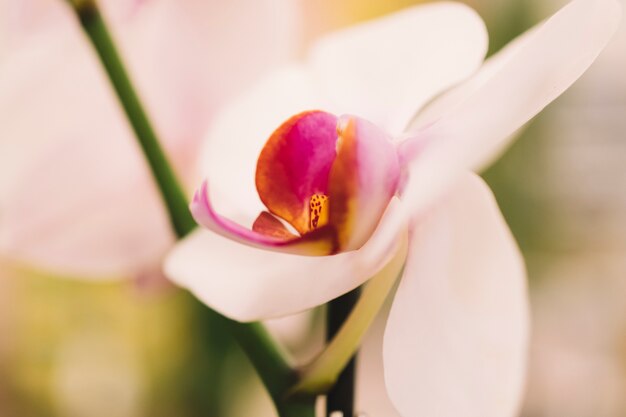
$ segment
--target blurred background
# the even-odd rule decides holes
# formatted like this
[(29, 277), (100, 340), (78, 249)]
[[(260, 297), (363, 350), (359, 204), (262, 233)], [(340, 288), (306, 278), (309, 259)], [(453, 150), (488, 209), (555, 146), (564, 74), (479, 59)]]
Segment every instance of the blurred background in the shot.
[[(526, 257), (529, 272), (533, 323), (527, 390), (522, 415), (526, 417), (616, 417), (626, 415), (626, 140), (626, 29), (625, 25), (590, 70), (565, 94), (534, 120), (504, 157), (483, 175), (494, 190), (501, 208)], [(0, 415), (8, 417), (54, 416), (125, 417), (262, 415), (268, 404), (245, 359), (230, 339), (222, 334), (205, 310), (192, 296), (168, 284), (157, 272), (145, 272), (128, 280), (94, 282), (48, 274), (0, 260)], [(79, 43), (83, 41), (62, 0), (0, 0), (0, 77), (10, 77), (11, 62), (33, 44), (64, 30)], [(302, 55), (310, 43), (320, 34), (419, 2), (394, 0), (293, 0), (288, 7), (300, 36), (289, 38), (283, 55)], [(565, 0), (467, 0), (485, 20), (490, 34), (490, 53), (565, 4)], [(169, 28), (167, 20), (152, 19), (142, 36), (127, 28), (167, 3), (178, 3), (177, 9), (189, 8), (195, 15), (200, 9), (195, 0), (102, 0), (118, 37), (129, 36), (132, 43)], [(272, 330), (302, 359), (313, 354), (319, 343), (319, 313), (271, 323)], [(225, 2), (210, 0), (208, 10), (223, 17), (221, 25), (240, 14), (236, 8), (222, 14)], [(240, 74), (243, 81), (234, 87), (220, 85), (219, 97), (233, 95), (253, 81), (253, 75)], [(0, 137), (0, 152), (15, 144), (20, 138)], [(309, 326), (318, 330), (309, 338), (294, 330)], [(186, 28), (179, 33), (170, 29), (169, 36), (190, 36), (196, 33)], [(74, 114), (61, 111), (53, 115), (70, 121)], [(13, 94), (7, 86), (0, 83), (0, 94)], [(279, 32), (267, 42), (285, 42)], [(219, 105), (218, 101), (200, 104), (209, 110)], [(176, 130), (164, 120), (162, 129)], [(45, 74), (48, 60), (39, 61)], [(20, 167), (1, 175), (16, 175)], [(368, 408), (370, 417), (382, 415)], [(60, 95), (57, 103), (62, 107), (65, 97)], [(249, 7), (244, 2), (236, 1), (237, 7)], [(244, 396), (251, 401), (231, 401)]]

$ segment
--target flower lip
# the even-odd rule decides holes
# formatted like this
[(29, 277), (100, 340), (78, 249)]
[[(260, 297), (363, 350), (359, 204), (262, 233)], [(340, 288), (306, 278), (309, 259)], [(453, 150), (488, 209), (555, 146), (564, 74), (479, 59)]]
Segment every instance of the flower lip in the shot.
[[(269, 210), (260, 213), (250, 230), (217, 214), (209, 201), (208, 186), (205, 182), (194, 198), (191, 209), (195, 219), (201, 224), (227, 237), (252, 246), (301, 254), (326, 255), (360, 248), (371, 236), (391, 199), (398, 189), (399, 165), (396, 151), (388, 135), (370, 123), (355, 116), (346, 115), (339, 117), (317, 110), (298, 113), (286, 121), (271, 135), (259, 156), (255, 180), (259, 197)], [(291, 232), (287, 224), (296, 229)]]
[(302, 235), (311, 230), (310, 211), (310, 200), (315, 195), (328, 196), (328, 184), (330, 171), (336, 157), (337, 125), (338, 118), (330, 113), (315, 110), (300, 113), (290, 118), (274, 131), (263, 148), (258, 158), (255, 182), (260, 199), (271, 213), (287, 221)]
[[(274, 132), (261, 152), (257, 167), (257, 188), (261, 199), (272, 213), (292, 224), (300, 234), (304, 235), (326, 224), (334, 229), (337, 235), (336, 251), (357, 249), (363, 245), (373, 231), (398, 186), (400, 173), (398, 156), (390, 137), (372, 124), (356, 116), (348, 115), (337, 117), (321, 111), (308, 111), (293, 116)], [(276, 234), (273, 228), (269, 233)]]

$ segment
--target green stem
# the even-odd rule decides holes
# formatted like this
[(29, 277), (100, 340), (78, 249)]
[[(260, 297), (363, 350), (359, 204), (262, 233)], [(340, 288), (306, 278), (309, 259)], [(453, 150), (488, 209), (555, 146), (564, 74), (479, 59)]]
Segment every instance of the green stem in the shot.
[[(194, 229), (196, 225), (188, 209), (188, 201), (160, 145), (154, 130), (128, 75), (95, 1), (91, 0), (68, 0), (96, 51), (130, 123), (149, 165), (167, 208), (171, 223), (178, 237), (182, 238)], [(310, 399), (285, 400), (285, 394), (295, 379), (294, 371), (283, 352), (260, 323), (241, 323), (233, 321), (211, 310), (217, 321), (222, 321), (232, 333), (252, 363), (273, 400), (281, 417), (314, 416), (314, 405)]]
[(310, 364), (301, 371), (301, 378), (297, 385), (289, 392), (294, 395), (318, 393), (328, 391), (336, 382), (344, 368), (349, 364), (371, 324), (382, 307), (384, 302), (401, 272), (406, 258), (408, 243), (408, 238), (404, 237), (393, 259), (374, 277), (366, 284), (359, 299), (350, 314), (325, 350)]
[(286, 360), (286, 356), (282, 349), (272, 338), (263, 325), (259, 323), (241, 323), (228, 319), (224, 317), (223, 320), (227, 321), (230, 329), (233, 335), (239, 343), (261, 378), (269, 394), (277, 403), (281, 401), (284, 394), (293, 383), (296, 376), (293, 369)]
[(105, 68), (111, 83), (123, 108), (150, 167), (155, 180), (162, 195), (163, 200), (167, 207), (170, 220), (177, 235), (184, 236), (193, 230), (196, 225), (189, 211), (187, 199), (160, 145), (154, 130), (126, 71), (104, 21), (95, 2), (91, 0), (69, 0), (76, 11), (81, 24), (96, 50), (102, 64)]
[(309, 398), (297, 399), (293, 399), (283, 402), (278, 408), (278, 413), (280, 417), (316, 417), (315, 401), (315, 397), (307, 397)]
[(288, 390), (296, 382), (297, 376), (293, 368), (286, 360), (287, 356), (280, 346), (274, 341), (263, 325), (259, 323), (241, 323), (222, 317), (228, 324), (233, 335), (255, 368), (274, 403), (280, 417), (315, 417), (315, 396), (286, 397)]

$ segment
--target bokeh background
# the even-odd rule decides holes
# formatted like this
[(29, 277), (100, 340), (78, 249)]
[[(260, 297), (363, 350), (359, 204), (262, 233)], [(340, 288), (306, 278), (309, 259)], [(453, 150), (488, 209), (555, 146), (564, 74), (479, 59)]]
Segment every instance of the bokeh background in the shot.
[[(572, 88), (532, 122), (504, 157), (484, 174), (525, 255), (528, 264), (533, 321), (527, 390), (522, 417), (616, 417), (626, 415), (626, 140), (626, 29), (625, 25), (591, 69)], [(264, 415), (269, 405), (241, 352), (214, 324), (204, 308), (188, 294), (171, 286), (156, 274), (125, 281), (95, 284), (19, 268), (0, 262), (0, 415), (8, 417), (63, 416), (90, 417), (229, 416)], [(319, 34), (417, 3), (397, 0), (294, 0), (298, 8), (300, 37), (295, 41), (301, 54)], [(467, 0), (484, 18), (490, 34), (490, 53), (564, 4), (565, 0)], [(300, 359), (312, 355), (319, 344), (320, 312), (270, 324), (273, 329)], [(0, 69), (12, 54), (11, 33), (17, 18), (10, 4), (21, 0), (0, 1), (0, 65)], [(46, 22), (52, 0), (31, 1), (45, 5), (26, 31)], [(150, 3), (185, 0), (143, 0), (139, 7), (150, 7)], [(370, 387), (375, 398), (383, 385), (374, 381)], [(314, 330), (308, 338), (305, 331), (293, 331), (309, 326)], [(382, 416), (373, 407), (367, 410), (372, 417)], [(20, 138), (0, 138), (3, 143)]]

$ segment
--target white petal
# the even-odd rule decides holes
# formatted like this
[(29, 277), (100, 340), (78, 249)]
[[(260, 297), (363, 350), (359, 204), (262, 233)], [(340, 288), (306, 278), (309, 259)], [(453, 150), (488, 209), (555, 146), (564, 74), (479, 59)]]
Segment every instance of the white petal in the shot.
[(13, 260), (46, 269), (58, 274), (84, 277), (107, 278), (126, 276), (158, 261), (172, 241), (169, 225), (153, 182), (132, 136), (123, 123), (120, 110), (92, 56), (80, 39), (67, 37), (51, 37), (13, 54), (3, 67), (0, 85), (0, 137), (2, 180), (0, 188), (0, 254)]
[(30, 170), (20, 180), (0, 213), (0, 253), (10, 259), (63, 275), (84, 278), (123, 278), (153, 266), (172, 244), (174, 240), (164, 207), (152, 181), (145, 171), (145, 164), (127, 136), (121, 132), (118, 140), (84, 140), (82, 136), (59, 144), (34, 163)]
[(393, 405), (388, 395), (386, 385), (385, 387), (383, 360), (383, 338), (390, 305), (384, 307), (379, 313), (376, 319), (372, 324), (359, 350), (357, 358), (357, 380), (356, 405), (357, 411), (361, 413), (365, 416), (401, 417)]
[[(31, 123), (29, 113), (37, 113), (39, 106), (38, 99), (34, 99), (35, 103), (31, 105), (27, 92), (33, 87), (40, 90), (55, 89), (55, 83), (48, 84), (42, 81), (39, 68), (56, 54), (63, 54), (71, 63), (72, 57), (68, 57), (68, 51), (64, 44), (57, 39), (45, 39), (45, 41), (36, 44), (31, 48), (26, 48), (12, 55), (11, 60), (2, 62), (0, 69), (0, 167), (2, 174), (0, 178), (0, 209), (5, 204), (16, 179), (19, 178), (28, 163), (49, 141), (47, 136), (36, 130), (41, 124)], [(32, 129), (34, 134), (26, 134), (20, 135), (20, 140), (12, 139), (22, 129)], [(44, 115), (60, 111), (60, 105), (45, 110)], [(48, 65), (47, 70), (51, 72), (57, 71), (54, 65)], [(43, 119), (43, 124), (49, 124), (48, 119)]]
[(425, 217), (417, 219), (404, 276), (397, 291), (386, 329), (383, 351), (387, 389), (393, 402), (403, 416), (462, 417), (514, 417), (518, 408), (525, 376), (528, 330), (528, 312), (525, 273), (522, 258), (490, 191), (481, 179), (467, 173), (439, 205)]
[(425, 127), (416, 137), (405, 142), (402, 149), (406, 159), (413, 159), (410, 184), (404, 199), (413, 207), (425, 207), (460, 174), (468, 170), (480, 169), (493, 160), (509, 143), (508, 138), (577, 80), (591, 64), (610, 39), (620, 20), (619, 5), (613, 0), (575, 0), (541, 25), (533, 29), (499, 55), (493, 58), (468, 82), (435, 103), (434, 108), (419, 118), (411, 129)]
[(487, 49), (487, 36), (483, 22), (473, 10), (459, 3), (447, 2), (413, 7), (386, 17), (332, 34), (317, 42), (310, 56), (310, 61), (317, 80), (325, 93), (341, 108), (341, 112), (354, 114), (368, 119), (395, 134), (400, 133), (417, 110), (434, 95), (471, 75), (481, 64)]
[(493, 76), (497, 74), (510, 59), (515, 56), (521, 46), (529, 41), (537, 32), (541, 24), (530, 29), (511, 41), (496, 53), (487, 59), (476, 73), (460, 84), (442, 94), (424, 107), (411, 122), (408, 131), (410, 132), (419, 130), (427, 127), (438, 121), (440, 118), (449, 116), (459, 104), (476, 94)]
[(202, 231), (195, 232), (176, 246), (165, 261), (165, 274), (178, 284), (189, 289), (207, 305), (230, 318), (241, 321), (250, 321), (289, 315), (322, 304), (355, 288), (371, 277), (390, 260), (394, 254), (398, 241), (397, 235), (390, 234), (385, 222), (397, 215), (397, 204), (392, 204), (369, 242), (359, 250), (331, 256), (317, 257), (302, 256), (266, 251), (243, 245), (210, 232)]
[(255, 184), (255, 175), (257, 160), (262, 148), (274, 130), (290, 117), (304, 110), (323, 109), (328, 110), (314, 88), (309, 74), (303, 67), (291, 66), (271, 74), (242, 96), (218, 113), (206, 137), (201, 157), (201, 173), (210, 183), (217, 211), (238, 222), (251, 224), (261, 211), (265, 209), (258, 196)]

